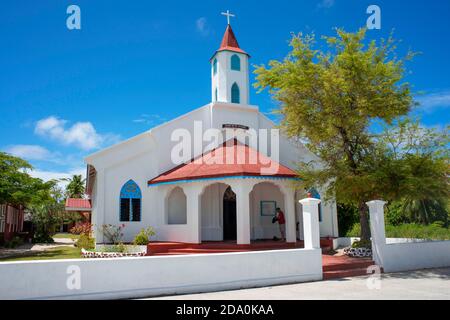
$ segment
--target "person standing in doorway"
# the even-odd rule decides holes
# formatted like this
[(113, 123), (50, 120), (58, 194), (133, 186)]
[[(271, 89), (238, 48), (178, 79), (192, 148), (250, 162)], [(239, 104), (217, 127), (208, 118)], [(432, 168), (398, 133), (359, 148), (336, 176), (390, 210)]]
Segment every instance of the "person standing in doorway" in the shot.
[(286, 225), (284, 213), (280, 208), (276, 208), (276, 217), (278, 222), (281, 235), (281, 240), (284, 241), (286, 240), (285, 234), (286, 230), (285, 223)]

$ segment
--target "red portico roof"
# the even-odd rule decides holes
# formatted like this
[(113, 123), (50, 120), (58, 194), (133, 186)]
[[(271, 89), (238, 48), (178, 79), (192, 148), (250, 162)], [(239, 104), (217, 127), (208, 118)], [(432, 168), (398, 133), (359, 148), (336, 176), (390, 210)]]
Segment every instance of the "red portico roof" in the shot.
[(228, 25), (225, 31), (220, 47), (217, 51), (226, 51), (224, 50), (232, 51), (249, 55), (248, 54), (240, 48), (231, 26), (232, 25)]
[(153, 185), (165, 183), (217, 178), (238, 177), (245, 177), (294, 178), (298, 175), (292, 170), (287, 167), (282, 165), (250, 147), (240, 143), (235, 139), (229, 141), (201, 156), (164, 173), (148, 181), (148, 185)]

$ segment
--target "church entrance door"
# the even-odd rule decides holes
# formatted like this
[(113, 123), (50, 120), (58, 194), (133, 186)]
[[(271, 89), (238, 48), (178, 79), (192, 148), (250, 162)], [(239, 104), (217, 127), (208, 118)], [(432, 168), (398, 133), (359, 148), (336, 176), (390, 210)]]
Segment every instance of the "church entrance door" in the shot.
[(237, 231), (236, 208), (236, 194), (232, 191), (231, 187), (228, 187), (224, 194), (223, 201), (223, 237), (224, 241), (232, 241), (232, 240), (236, 241), (237, 237)]

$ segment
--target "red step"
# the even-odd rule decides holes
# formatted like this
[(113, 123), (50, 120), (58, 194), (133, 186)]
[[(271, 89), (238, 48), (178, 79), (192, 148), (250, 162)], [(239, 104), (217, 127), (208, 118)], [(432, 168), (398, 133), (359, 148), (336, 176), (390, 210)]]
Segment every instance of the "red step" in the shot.
[(168, 250), (173, 249), (184, 248), (188, 247), (186, 243), (171, 242), (150, 242), (147, 246), (147, 255), (153, 254), (160, 253), (168, 252)]
[(243, 250), (235, 249), (201, 249), (189, 248), (185, 248), (183, 249), (171, 249), (167, 252), (172, 253), (176, 253), (195, 254), (199, 254), (218, 253), (225, 253), (236, 252), (240, 252), (251, 251), (249, 250), (241, 249)]
[(364, 267), (362, 268), (355, 268), (344, 270), (327, 271), (323, 272), (323, 280), (336, 279), (340, 278), (353, 277), (359, 276), (368, 275), (367, 270), (368, 269)]
[(365, 268), (375, 264), (372, 260), (365, 259), (364, 260), (358, 261), (348, 261), (337, 263), (324, 264), (323, 267), (323, 271), (332, 271), (347, 270)]
[(159, 252), (161, 253), (156, 253), (150, 255), (152, 256), (175, 256), (186, 255), (186, 253), (169, 252)]

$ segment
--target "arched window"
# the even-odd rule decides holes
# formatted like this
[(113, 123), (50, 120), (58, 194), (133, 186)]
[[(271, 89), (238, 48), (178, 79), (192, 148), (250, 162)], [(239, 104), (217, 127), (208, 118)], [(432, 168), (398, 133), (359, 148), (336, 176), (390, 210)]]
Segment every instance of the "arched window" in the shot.
[(174, 225), (187, 224), (187, 200), (182, 188), (178, 187), (172, 190), (167, 199), (167, 224)]
[(142, 199), (141, 191), (139, 187), (133, 180), (130, 180), (124, 184), (121, 190), (120, 195), (120, 221), (141, 221), (141, 197)]
[(240, 71), (240, 59), (238, 55), (234, 54), (231, 57), (231, 70)]
[(213, 64), (213, 74), (215, 75), (217, 72), (217, 59), (214, 59)]
[(231, 88), (231, 102), (234, 103), (240, 103), (240, 90), (238, 85), (236, 84), (238, 83), (234, 83)]
[[(321, 200), (320, 195), (316, 189), (313, 188), (309, 190), (313, 198)], [(322, 222), (322, 206), (321, 202), (318, 206), (319, 220), (319, 222)]]

